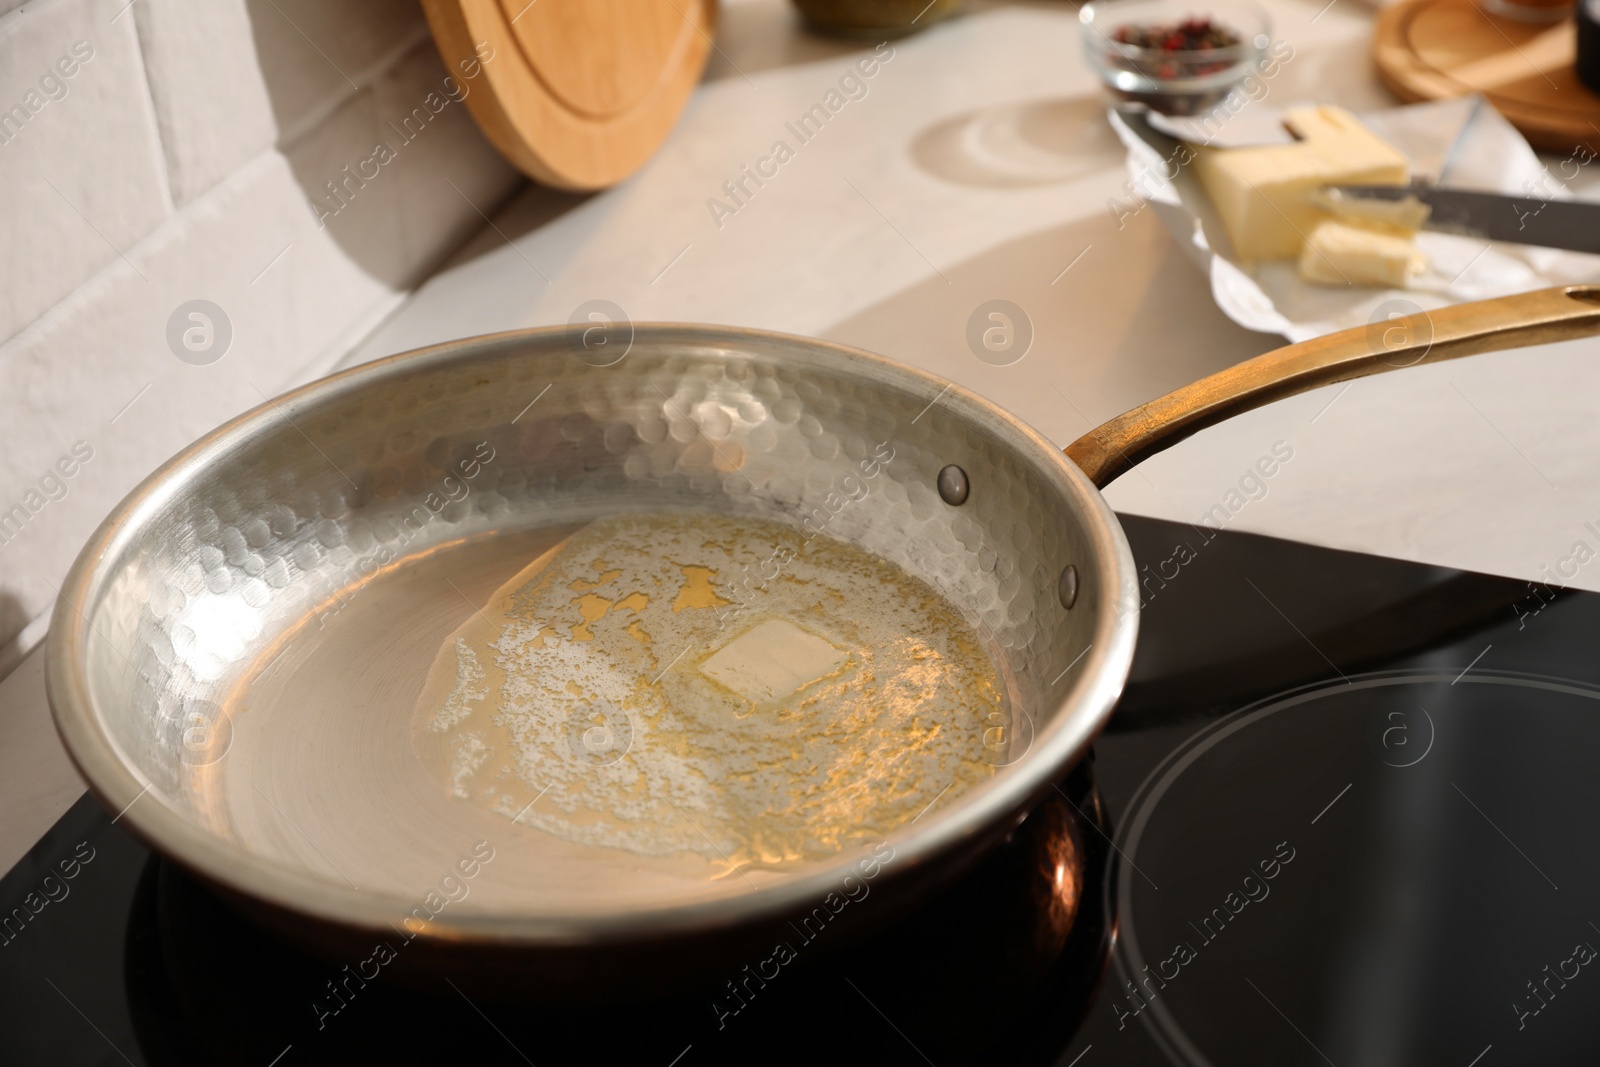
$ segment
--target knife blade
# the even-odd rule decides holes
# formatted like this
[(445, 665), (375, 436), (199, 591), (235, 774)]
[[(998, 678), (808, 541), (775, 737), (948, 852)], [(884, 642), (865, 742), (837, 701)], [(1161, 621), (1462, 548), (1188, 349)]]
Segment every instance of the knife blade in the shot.
[(1336, 185), (1322, 189), (1327, 202), (1337, 213), (1363, 214), (1362, 205), (1389, 205), (1385, 211), (1404, 210), (1409, 203), (1429, 208), (1423, 228), (1485, 239), (1589, 253), (1600, 253), (1600, 203), (1580, 200), (1547, 200), (1539, 198), (1425, 185), (1394, 186)]

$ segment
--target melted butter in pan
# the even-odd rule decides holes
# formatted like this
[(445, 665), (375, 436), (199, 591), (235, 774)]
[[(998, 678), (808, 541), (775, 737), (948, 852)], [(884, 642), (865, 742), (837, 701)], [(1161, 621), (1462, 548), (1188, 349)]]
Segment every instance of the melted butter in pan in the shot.
[(893, 564), (841, 542), (759, 520), (710, 515), (654, 515), (610, 519), (587, 525), (524, 567), (442, 645), (417, 706), (412, 739), (426, 767), (449, 793), (574, 843), (657, 856), (692, 852), (729, 871), (748, 864), (779, 869), (880, 840), (943, 794), (946, 801), (994, 772), (984, 758), (984, 725), (1005, 709), (1002, 682), (973, 629), (934, 590)]

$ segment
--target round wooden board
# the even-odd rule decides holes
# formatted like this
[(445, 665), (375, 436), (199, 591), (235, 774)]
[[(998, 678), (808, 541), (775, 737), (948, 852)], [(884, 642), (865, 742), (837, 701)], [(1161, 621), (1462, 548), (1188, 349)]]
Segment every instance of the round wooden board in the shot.
[(637, 170), (666, 138), (707, 63), (715, 27), (716, 0), (423, 0), (423, 6), (446, 68), (467, 89), (466, 104), (488, 139), (523, 172), (543, 183), (584, 191), (609, 186)]
[(1572, 18), (1556, 24), (1523, 22), (1489, 14), (1478, 0), (1403, 0), (1379, 14), (1372, 48), (1380, 78), (1390, 90), (1408, 101), (1437, 100), (1481, 92), (1535, 147), (1560, 152), (1600, 149), (1600, 97), (1580, 83), (1574, 70), (1576, 33)]

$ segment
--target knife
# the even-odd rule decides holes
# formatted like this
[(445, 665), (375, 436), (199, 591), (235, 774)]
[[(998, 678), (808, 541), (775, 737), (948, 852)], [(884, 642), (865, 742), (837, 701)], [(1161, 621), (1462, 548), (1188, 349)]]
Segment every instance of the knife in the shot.
[(1395, 186), (1337, 185), (1324, 187), (1320, 199), (1334, 213), (1404, 221), (1430, 230), (1521, 244), (1600, 254), (1600, 202), (1550, 199), (1423, 185)]

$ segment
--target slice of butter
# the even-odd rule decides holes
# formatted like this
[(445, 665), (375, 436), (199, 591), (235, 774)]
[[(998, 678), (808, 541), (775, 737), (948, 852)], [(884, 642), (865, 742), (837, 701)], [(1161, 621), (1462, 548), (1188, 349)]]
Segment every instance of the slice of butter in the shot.
[(1348, 112), (1330, 105), (1288, 110), (1284, 124), (1301, 139), (1292, 144), (1226, 149), (1196, 148), (1195, 170), (1219, 215), (1238, 257), (1247, 262), (1296, 258), (1316, 225), (1331, 216), (1311, 195), (1326, 184), (1404, 184), (1410, 176), (1407, 157), (1366, 128)]
[(1401, 288), (1426, 269), (1427, 259), (1415, 246), (1409, 233), (1396, 227), (1365, 225), (1350, 221), (1328, 220), (1316, 225), (1305, 244), (1299, 263), (1300, 277), (1315, 283), (1338, 286), (1357, 285)]
[(779, 701), (835, 670), (847, 661), (848, 656), (828, 642), (781, 618), (768, 618), (735, 637), (699, 666), (700, 671), (757, 706)]

